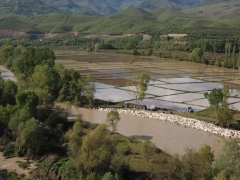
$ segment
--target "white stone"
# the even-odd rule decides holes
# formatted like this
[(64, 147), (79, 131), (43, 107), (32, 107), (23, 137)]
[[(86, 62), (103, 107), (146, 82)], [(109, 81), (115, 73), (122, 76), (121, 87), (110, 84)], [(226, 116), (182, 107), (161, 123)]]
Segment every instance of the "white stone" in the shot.
[[(148, 118), (158, 119), (163, 121), (167, 121), (176, 124), (181, 125), (185, 127), (188, 127), (196, 129), (215, 134), (228, 138), (240, 139), (240, 131), (232, 130), (219, 127), (213, 124), (201, 121), (195, 119), (178, 116), (176, 115), (168, 114), (153, 112), (144, 110), (140, 110), (120, 109), (115, 109), (116, 110), (120, 113), (118, 114), (126, 114)], [(100, 108), (97, 110), (101, 111), (105, 111), (108, 112), (112, 110), (113, 110), (113, 108)]]

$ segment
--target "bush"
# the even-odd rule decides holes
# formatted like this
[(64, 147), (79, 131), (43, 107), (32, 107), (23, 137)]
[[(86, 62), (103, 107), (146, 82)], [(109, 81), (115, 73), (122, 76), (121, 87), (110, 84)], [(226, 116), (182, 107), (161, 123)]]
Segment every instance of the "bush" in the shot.
[(30, 163), (28, 162), (19, 162), (18, 166), (23, 169), (28, 169), (30, 167)]
[(11, 158), (15, 156), (15, 150), (14, 146), (9, 146), (11, 147), (7, 147), (5, 150), (4, 152), (3, 150), (3, 156), (6, 158)]
[(119, 143), (116, 148), (117, 153), (119, 153), (125, 155), (129, 154), (131, 150), (131, 149), (128, 145), (123, 143)]
[(137, 141), (135, 137), (134, 136), (130, 136), (129, 139), (131, 143), (136, 143)]
[(133, 49), (132, 54), (135, 55), (140, 55), (139, 51), (137, 49)]

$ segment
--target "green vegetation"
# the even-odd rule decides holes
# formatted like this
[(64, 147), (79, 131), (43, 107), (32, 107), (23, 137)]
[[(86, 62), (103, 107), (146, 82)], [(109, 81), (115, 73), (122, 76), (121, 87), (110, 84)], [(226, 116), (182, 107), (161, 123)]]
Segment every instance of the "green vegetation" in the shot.
[(214, 89), (209, 93), (204, 93), (205, 98), (207, 98), (209, 102), (210, 106), (210, 107), (216, 115), (217, 119), (217, 123), (223, 127), (228, 126), (229, 128), (230, 123), (233, 121), (234, 111), (230, 106), (228, 103), (229, 93), (230, 95), (228, 88), (224, 87), (226, 88), (220, 89)]
[(240, 8), (239, 7), (239, 1), (235, 0), (226, 1), (222, 0), (205, 0), (204, 2), (199, 5), (199, 6), (184, 10), (184, 12), (192, 15), (192, 14), (200, 16), (210, 17), (216, 19), (220, 19), (218, 18), (225, 19), (235, 19), (239, 17)]
[[(110, 179), (119, 180), (137, 179), (141, 180), (150, 179), (160, 179), (191, 180), (201, 179), (210, 180), (214, 177), (222, 176), (228, 180), (239, 177), (239, 147), (236, 141), (232, 141), (227, 143), (222, 154), (218, 157), (214, 157), (209, 146), (203, 146), (197, 151), (188, 149), (183, 157), (169, 155), (156, 148), (148, 139), (142, 142), (132, 138), (124, 137), (116, 133), (117, 123), (120, 119), (118, 113), (113, 111), (108, 114), (107, 118), (112, 127), (113, 133), (108, 131), (105, 124), (97, 125), (92, 125), (83, 121), (80, 115), (74, 122), (68, 121), (69, 112), (65, 109), (52, 105), (56, 100), (67, 101), (76, 104), (91, 106), (93, 98), (93, 88), (85, 88), (91, 85), (91, 79), (81, 77), (76, 71), (67, 69), (60, 65), (54, 62), (55, 56), (53, 52), (47, 48), (36, 48), (30, 47), (26, 48), (19, 46), (15, 48), (8, 46), (3, 46), (0, 51), (1, 59), (1, 63), (8, 67), (15, 72), (18, 79), (17, 84), (9, 80), (5, 82), (0, 77), (0, 90), (1, 94), (0, 109), (0, 145), (5, 155), (9, 157), (18, 156), (37, 161), (37, 168), (30, 175), (31, 179), (57, 178), (73, 180), (77, 179), (100, 180)], [(149, 81), (149, 77), (143, 73), (136, 76), (139, 88), (139, 98), (144, 97)], [(6, 180), (23, 179), (13, 173), (9, 173), (1, 169), (0, 170), (1, 177)], [(20, 167), (25, 168), (29, 167), (28, 161), (19, 163)]]
[(200, 48), (196, 48), (192, 51), (191, 56), (191, 60), (195, 62), (199, 62), (203, 60), (202, 59), (204, 55), (204, 53), (202, 49)]
[(119, 111), (115, 111), (113, 110), (108, 113), (107, 114), (107, 123), (108, 125), (112, 130), (113, 135), (116, 131), (117, 133), (117, 126), (120, 120), (120, 116), (118, 112)]
[(128, 85), (130, 88), (130, 93), (136, 101), (136, 102), (139, 107), (139, 101), (143, 99), (144, 99), (145, 95), (146, 96), (145, 92), (147, 91), (149, 82), (150, 82), (150, 76), (148, 74), (144, 73), (140, 73), (138, 74), (134, 74), (129, 80)]
[(19, 162), (18, 165), (20, 167), (23, 169), (28, 169), (30, 167), (30, 163), (26, 162)]
[(28, 32), (38, 32), (65, 33), (77, 31), (78, 32), (92, 34), (90, 33), (99, 34), (111, 34), (134, 33), (159, 33), (163, 34), (168, 33), (179, 33), (198, 34), (203, 32), (207, 34), (227, 34), (236, 35), (240, 26), (240, 21), (237, 19), (225, 20), (220, 19), (216, 20), (185, 14), (178, 11), (161, 9), (157, 11), (149, 12), (136, 8), (129, 8), (122, 11), (109, 17), (101, 16), (93, 16), (73, 14), (74, 15), (56, 13), (52, 12), (52, 13), (32, 16), (28, 15), (19, 15), (13, 13), (0, 17), (0, 29), (14, 30)]

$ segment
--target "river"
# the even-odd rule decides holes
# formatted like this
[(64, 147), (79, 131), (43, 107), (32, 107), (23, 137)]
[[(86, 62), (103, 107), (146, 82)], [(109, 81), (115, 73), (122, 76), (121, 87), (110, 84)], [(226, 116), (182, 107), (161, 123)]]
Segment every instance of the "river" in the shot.
[[(143, 118), (143, 117), (120, 114), (121, 120), (118, 125), (118, 133), (119, 133), (125, 136), (135, 136), (140, 138), (148, 138), (159, 148), (166, 152), (172, 154), (176, 154), (183, 155), (188, 147), (196, 150), (200, 148), (204, 144), (210, 145), (216, 156), (220, 153), (225, 143), (225, 139), (217, 135), (202, 131), (190, 128), (185, 128), (185, 127), (155, 119)], [(83, 119), (88, 122), (100, 124), (106, 122), (106, 116), (107, 112), (104, 112), (96, 110), (90, 110), (82, 108), (77, 108), (72, 106), (70, 109), (71, 116), (83, 115)]]

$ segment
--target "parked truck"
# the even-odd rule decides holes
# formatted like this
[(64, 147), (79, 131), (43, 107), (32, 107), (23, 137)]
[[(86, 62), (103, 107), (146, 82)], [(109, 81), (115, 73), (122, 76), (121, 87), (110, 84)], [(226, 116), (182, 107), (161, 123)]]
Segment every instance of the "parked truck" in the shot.
[(191, 108), (193, 107), (188, 107), (186, 111), (190, 113), (193, 113), (195, 111)]
[(147, 110), (151, 110), (152, 111), (156, 110), (156, 107), (155, 106), (145, 105), (144, 105), (139, 106), (143, 109)]

